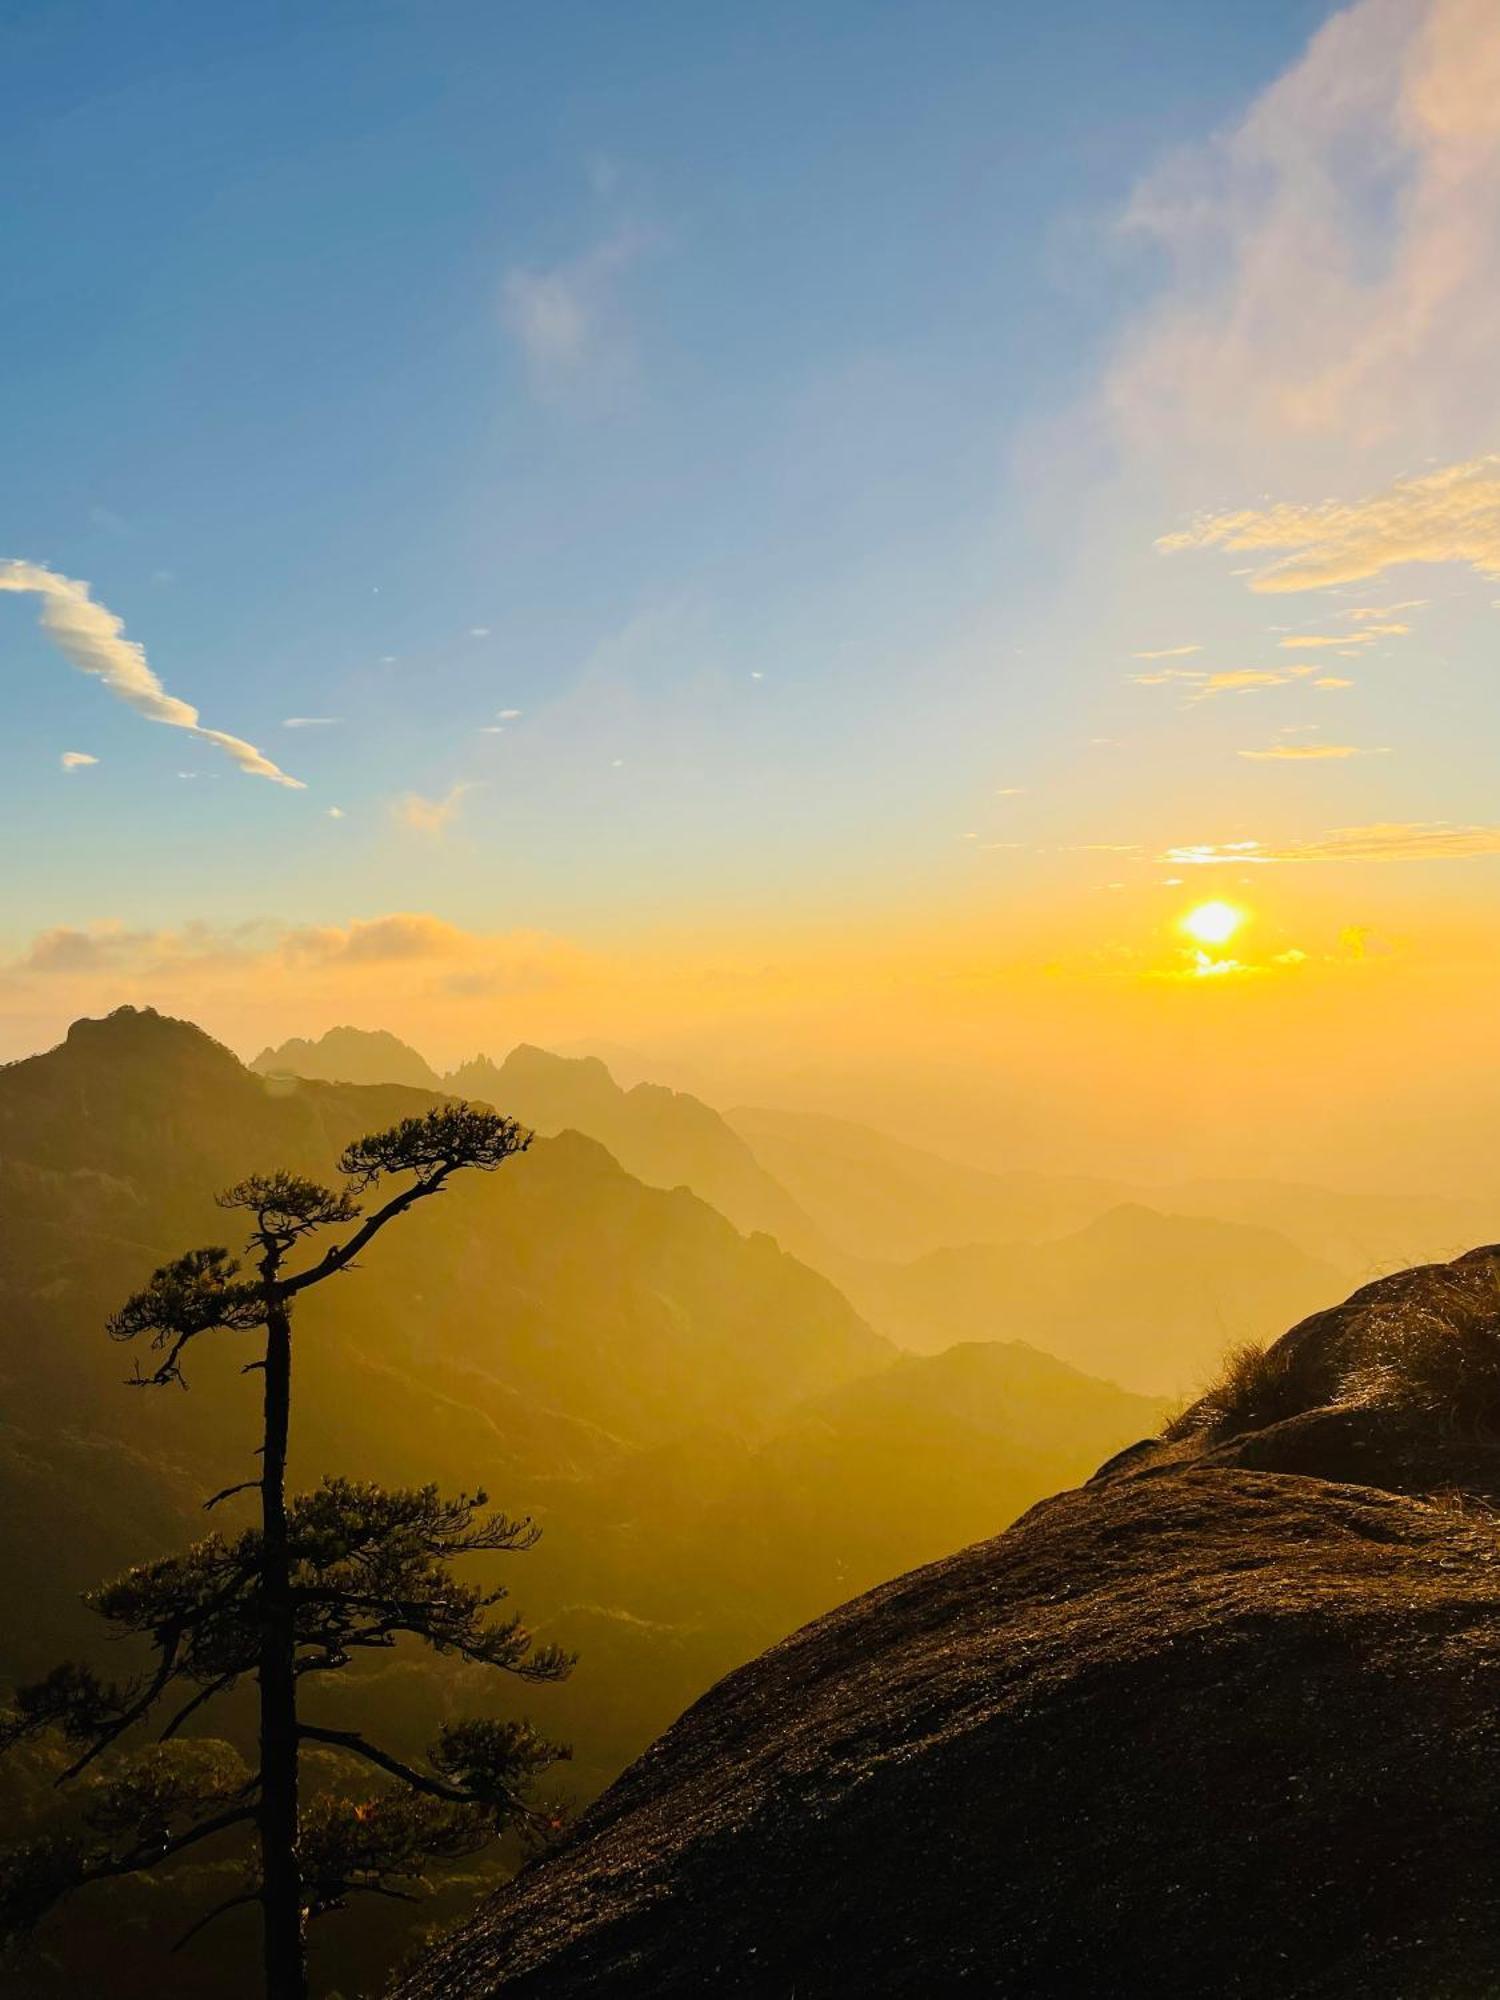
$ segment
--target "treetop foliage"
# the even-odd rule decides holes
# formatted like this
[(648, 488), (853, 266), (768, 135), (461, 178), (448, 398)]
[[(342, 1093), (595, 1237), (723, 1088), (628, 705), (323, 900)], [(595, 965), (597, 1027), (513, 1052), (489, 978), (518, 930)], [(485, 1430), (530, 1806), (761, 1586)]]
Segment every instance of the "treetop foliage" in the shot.
[(357, 1192), (365, 1190), (389, 1174), (410, 1171), (424, 1187), (465, 1166), (491, 1172), (509, 1158), (528, 1149), (533, 1135), (518, 1123), (485, 1108), (459, 1101), (434, 1107), (426, 1113), (404, 1120), (387, 1131), (357, 1140), (345, 1149), (338, 1164)]

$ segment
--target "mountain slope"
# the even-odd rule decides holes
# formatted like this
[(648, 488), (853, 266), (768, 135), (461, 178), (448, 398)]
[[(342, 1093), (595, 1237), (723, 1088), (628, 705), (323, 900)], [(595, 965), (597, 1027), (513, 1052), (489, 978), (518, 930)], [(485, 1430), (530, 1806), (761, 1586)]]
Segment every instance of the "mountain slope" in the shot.
[(1228, 1344), (1263, 1337), (1339, 1295), (1340, 1275), (1270, 1230), (1206, 1218), (1168, 1215), (1135, 1204), (1118, 1206), (1071, 1235), (1046, 1243), (974, 1244), (937, 1251), (905, 1267), (837, 1265), (844, 1287), (876, 1326), (903, 1345), (927, 1351), (953, 1342), (1018, 1335), (1089, 1373), (1157, 1394), (1195, 1390)]
[(801, 1995), (806, 2000), (973, 1990), (1032, 2000), (1119, 1993), (1242, 2000), (1453, 2000), (1492, 1989), (1500, 1938), (1500, 1742), (1492, 1686), (1500, 1645), (1500, 1557), (1490, 1512), (1427, 1497), (1456, 1487), (1499, 1502), (1500, 1254), (1487, 1251), (1378, 1284), (1301, 1326), (1176, 1425), (1168, 1440), (1120, 1454), (1086, 1487), (1035, 1507), (1012, 1531), (846, 1604), (718, 1684), (591, 1809), (565, 1843), (423, 1961), (399, 1989), (403, 2000)]

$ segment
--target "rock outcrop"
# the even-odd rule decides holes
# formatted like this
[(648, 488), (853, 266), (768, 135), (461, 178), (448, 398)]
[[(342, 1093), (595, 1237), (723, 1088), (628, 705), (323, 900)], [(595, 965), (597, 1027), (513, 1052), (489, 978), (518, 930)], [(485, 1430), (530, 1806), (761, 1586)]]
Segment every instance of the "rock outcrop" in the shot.
[(1025, 1996), (1359, 1996), (1359, 2000), (1462, 2000), (1500, 1988), (1500, 1251), (1386, 1278), (1293, 1330), (1265, 1354), (1238, 1356), (1220, 1387), (1156, 1439), (1119, 1454), (1085, 1487), (1039, 1505), (1005, 1535), (871, 1591), (719, 1682), (585, 1814), (560, 1849), (530, 1868), (406, 1977), (402, 2000), (761, 1996), (800, 2000), (975, 1992)]

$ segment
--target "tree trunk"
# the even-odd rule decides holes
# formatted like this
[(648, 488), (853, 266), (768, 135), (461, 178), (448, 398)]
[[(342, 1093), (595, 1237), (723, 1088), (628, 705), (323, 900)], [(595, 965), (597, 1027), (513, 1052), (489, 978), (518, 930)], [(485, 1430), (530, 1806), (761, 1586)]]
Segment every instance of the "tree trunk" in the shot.
[(285, 1492), (291, 1369), (290, 1315), (284, 1300), (272, 1299), (268, 1312), (264, 1383), (264, 1430), (262, 1478), (262, 1624), (259, 1672), (261, 1792), (260, 1827), (265, 1987), (267, 2000), (307, 2000), (302, 1887), (298, 1857), (298, 1750), (294, 1634)]

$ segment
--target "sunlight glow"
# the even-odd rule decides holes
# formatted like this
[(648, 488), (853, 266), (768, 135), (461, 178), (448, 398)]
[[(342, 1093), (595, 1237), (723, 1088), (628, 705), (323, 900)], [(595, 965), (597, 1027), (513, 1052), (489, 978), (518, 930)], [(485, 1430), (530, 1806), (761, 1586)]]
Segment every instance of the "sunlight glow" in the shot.
[(1202, 946), (1222, 946), (1232, 938), (1246, 921), (1246, 911), (1224, 901), (1210, 901), (1193, 908), (1180, 919), (1178, 928)]

